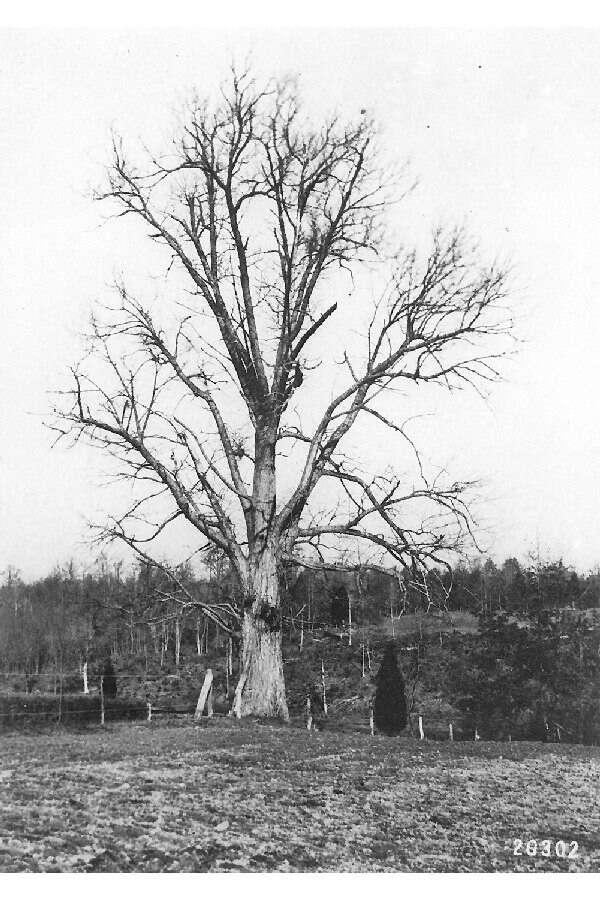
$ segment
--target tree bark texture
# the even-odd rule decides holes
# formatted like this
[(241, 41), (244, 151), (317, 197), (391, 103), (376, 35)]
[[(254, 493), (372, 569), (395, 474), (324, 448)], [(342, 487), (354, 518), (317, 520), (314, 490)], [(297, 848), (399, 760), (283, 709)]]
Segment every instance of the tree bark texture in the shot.
[(251, 555), (248, 590), (241, 628), (241, 672), (234, 702), (234, 712), (239, 717), (251, 715), (266, 717), (277, 717), (287, 720), (289, 716), (286, 699), (283, 669), (281, 617), (277, 557), (273, 547), (267, 540)]
[(248, 716), (277, 717), (288, 721), (289, 717), (285, 693), (281, 641), (281, 630), (272, 630), (266, 622), (251, 611), (245, 613), (242, 625), (242, 659), (241, 690), (236, 691), (235, 712), (238, 717)]
[(289, 716), (286, 699), (282, 655), (282, 640), (278, 561), (279, 540), (273, 532), (276, 509), (276, 483), (275, 466), (276, 418), (272, 413), (269, 421), (257, 427), (255, 437), (255, 462), (253, 492), (253, 523), (248, 562), (248, 579), (245, 593), (246, 597), (241, 627), (241, 671), (233, 707), (236, 716), (278, 717), (287, 720)]

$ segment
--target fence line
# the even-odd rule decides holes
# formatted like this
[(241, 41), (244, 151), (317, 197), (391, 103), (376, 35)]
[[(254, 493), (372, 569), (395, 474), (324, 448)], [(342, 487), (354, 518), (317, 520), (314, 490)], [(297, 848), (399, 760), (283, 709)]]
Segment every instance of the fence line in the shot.
[[(61, 672), (26, 673), (24, 672), (0, 672), (0, 677), (26, 679), (34, 679), (46, 677), (56, 679), (71, 677), (83, 680), (83, 673), (77, 670), (73, 671)], [(117, 679), (124, 678), (136, 678), (144, 680), (155, 680), (167, 678), (180, 678), (186, 674), (185, 670), (179, 673), (165, 673), (154, 675), (148, 675), (141, 673), (122, 673), (116, 670), (115, 675)], [(95, 675), (88, 672), (88, 682), (102, 678), (103, 673), (101, 672)]]
[[(27, 711), (9, 712), (0, 712), (0, 718), (5, 719), (44, 717), (48, 719), (58, 716), (58, 708), (41, 712), (31, 712)], [(155, 707), (151, 705), (150, 710), (151, 716), (158, 714), (191, 714), (196, 710), (194, 705), (182, 707)], [(73, 709), (63, 709), (63, 717), (67, 717), (73, 715), (81, 715), (101, 712), (93, 707)], [(148, 703), (142, 705), (129, 707), (123, 711), (130, 712), (136, 712), (143, 711), (146, 716), (148, 715)], [(108, 706), (108, 712), (122, 710), (112, 710)], [(216, 713), (215, 715), (228, 715)]]

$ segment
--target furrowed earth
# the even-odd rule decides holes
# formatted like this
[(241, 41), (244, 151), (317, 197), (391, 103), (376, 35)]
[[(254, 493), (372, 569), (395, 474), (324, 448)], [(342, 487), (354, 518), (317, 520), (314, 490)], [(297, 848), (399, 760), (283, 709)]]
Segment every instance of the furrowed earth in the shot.
[[(65, 728), (8, 733), (0, 738), (0, 872), (184, 872), (355, 871), (373, 872), (600, 871), (600, 748), (557, 744), (418, 741), (410, 737), (391, 738), (329, 731), (309, 732), (300, 727), (216, 718), (196, 725), (182, 720), (163, 723), (111, 723), (104, 727), (78, 731)], [(527, 854), (527, 841), (536, 841), (535, 856)]]

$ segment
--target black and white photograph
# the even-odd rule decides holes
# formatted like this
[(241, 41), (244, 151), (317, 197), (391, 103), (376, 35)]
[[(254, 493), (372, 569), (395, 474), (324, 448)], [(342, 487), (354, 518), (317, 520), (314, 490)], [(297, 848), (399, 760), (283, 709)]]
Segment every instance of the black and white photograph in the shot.
[(0, 35), (0, 888), (7, 898), (21, 887), (17, 874), (545, 873), (598, 875), (600, 865), (600, 27), (349, 26), (217, 25), (147, 24), (141, 14), (136, 23), (87, 27), (2, 25)]

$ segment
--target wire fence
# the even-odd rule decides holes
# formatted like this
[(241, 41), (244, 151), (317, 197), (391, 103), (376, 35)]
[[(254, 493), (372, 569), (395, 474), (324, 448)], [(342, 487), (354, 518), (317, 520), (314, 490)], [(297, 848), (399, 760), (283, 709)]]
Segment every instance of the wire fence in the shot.
[[(12, 709), (2, 709), (2, 701), (10, 701), (10, 694), (0, 698), (0, 728), (4, 729), (12, 724), (43, 723), (51, 725), (71, 724), (75, 721), (85, 719), (86, 723), (104, 726), (107, 721), (143, 721), (150, 724), (157, 716), (192, 716), (198, 720), (198, 708), (196, 703), (155, 703), (125, 698), (104, 698), (103, 692), (89, 696), (89, 702), (81, 704), (85, 695), (58, 694), (51, 699), (46, 695), (36, 695), (32, 701), (25, 701), (13, 695), (15, 701)], [(348, 720), (341, 729), (374, 734), (373, 705), (365, 697), (354, 696), (349, 698), (338, 698), (328, 703), (329, 713), (309, 708), (308, 716), (304, 716), (306, 727), (320, 730), (329, 723), (337, 729), (341, 722), (336, 713), (348, 708), (348, 704), (358, 703), (360, 710), (356, 709), (343, 718)], [(449, 721), (442, 716), (412, 713), (408, 715), (407, 733), (420, 740), (441, 741), (477, 741), (481, 739), (477, 729), (465, 729), (460, 722)], [(569, 737), (570, 733), (564, 726), (549, 721), (546, 740), (560, 742), (563, 734)], [(225, 718), (230, 715), (229, 711), (213, 710), (211, 705), (210, 713), (200, 718)], [(27, 708), (29, 702), (35, 707), (41, 702), (47, 704), (45, 709)], [(517, 731), (512, 737), (508, 734), (508, 741), (524, 739)], [(302, 714), (294, 717), (298, 722), (303, 719)], [(78, 703), (71, 707), (70, 702)]]
[[(79, 670), (55, 672), (34, 672), (28, 673), (22, 672), (0, 672), (0, 677), (19, 679), (28, 679), (32, 680), (42, 678), (60, 679), (73, 678), (77, 678), (83, 680), (83, 673)], [(179, 673), (162, 673), (153, 675), (142, 673), (130, 673), (116, 672), (116, 677), (120, 678), (135, 678), (145, 680), (159, 680), (167, 678), (180, 678), (187, 673), (183, 671)], [(88, 682), (93, 679), (99, 679), (103, 673), (87, 673)]]
[[(35, 723), (62, 724), (84, 719), (87, 723), (105, 725), (107, 721), (140, 720), (150, 723), (156, 716), (181, 715), (193, 715), (196, 710), (196, 704), (163, 704), (155, 705), (150, 702), (121, 704), (117, 708), (109, 704), (97, 703), (75, 707), (63, 705), (57, 700), (56, 704), (43, 710), (31, 710), (26, 707), (0, 711), (0, 724), (5, 726), (14, 722), (24, 724), (30, 722)], [(212, 715), (226, 715), (218, 712)]]
[[(124, 711), (129, 712), (143, 712), (145, 716), (149, 719), (157, 714), (190, 714), (195, 712), (195, 705), (166, 707), (162, 706), (156, 707), (149, 704), (137, 707), (133, 706)], [(37, 718), (41, 717), (50, 718), (58, 714), (58, 710), (47, 710), (39, 712), (34, 712), (26, 710), (20, 712), (0, 712), (0, 719), (11, 718)], [(79, 709), (72, 709), (70, 707), (64, 710), (64, 715), (68, 716), (77, 715), (89, 715), (97, 710), (89, 707), (83, 707)]]
[[(188, 715), (195, 712), (196, 706), (189, 701), (188, 683), (202, 680), (204, 667), (197, 666), (178, 673), (117, 672), (114, 677), (124, 684), (124, 692), (118, 699), (106, 689), (113, 678), (102, 673), (91, 673), (78, 669), (44, 672), (0, 671), (0, 679), (12, 681), (12, 689), (2, 691), (0, 682), (0, 726), (31, 722), (61, 723), (78, 721), (97, 722), (102, 725), (107, 721), (151, 719), (156, 715)], [(168, 690), (175, 691), (183, 681), (187, 697), (157, 698), (152, 696), (160, 682)], [(146, 685), (149, 696), (142, 698), (134, 696)], [(21, 684), (25, 690), (19, 690)]]

